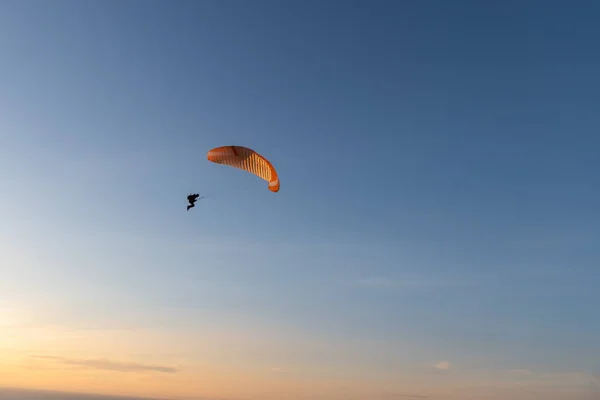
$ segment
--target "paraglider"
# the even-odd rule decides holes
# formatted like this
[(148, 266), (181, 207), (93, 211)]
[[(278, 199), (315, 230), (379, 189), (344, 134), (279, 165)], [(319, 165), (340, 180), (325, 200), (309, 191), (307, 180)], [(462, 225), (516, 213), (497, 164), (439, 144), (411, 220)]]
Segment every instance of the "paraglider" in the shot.
[[(188, 209), (195, 207), (195, 203), (199, 198), (199, 194), (191, 194), (187, 196), (187, 200), (188, 200), (189, 204), (187, 207), (188, 212), (190, 210)], [(200, 198), (201, 200), (201, 197)]]
[[(280, 188), (280, 183), (277, 172), (270, 161), (252, 149), (240, 146), (221, 146), (210, 150), (207, 154), (208, 161), (218, 164), (230, 166), (250, 173), (268, 182), (268, 189), (273, 192), (278, 192)], [(188, 211), (195, 206), (196, 201), (203, 198), (197, 193), (188, 195), (187, 199), (190, 204), (186, 206)]]
[(207, 159), (214, 163), (230, 166), (253, 174), (268, 182), (268, 189), (273, 192), (278, 192), (280, 188), (280, 184), (277, 172), (269, 160), (264, 157), (253, 150), (245, 147), (237, 146), (223, 146), (212, 149), (208, 152)]

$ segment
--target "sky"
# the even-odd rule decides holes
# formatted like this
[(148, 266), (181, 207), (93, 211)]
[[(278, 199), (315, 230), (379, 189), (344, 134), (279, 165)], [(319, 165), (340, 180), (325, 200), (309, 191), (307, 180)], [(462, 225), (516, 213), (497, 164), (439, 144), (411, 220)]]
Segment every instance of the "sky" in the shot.
[[(390, 400), (425, 398), (444, 400), (591, 400), (600, 394), (600, 269), (600, 176), (598, 107), (600, 103), (600, 4), (594, 1), (296, 1), (2, 0), (0, 12), (0, 386), (186, 400)], [(273, 194), (257, 176), (206, 161), (209, 149), (230, 144), (250, 147), (272, 161), (281, 179), (281, 191)], [(205, 195), (193, 210), (185, 211), (187, 193)]]

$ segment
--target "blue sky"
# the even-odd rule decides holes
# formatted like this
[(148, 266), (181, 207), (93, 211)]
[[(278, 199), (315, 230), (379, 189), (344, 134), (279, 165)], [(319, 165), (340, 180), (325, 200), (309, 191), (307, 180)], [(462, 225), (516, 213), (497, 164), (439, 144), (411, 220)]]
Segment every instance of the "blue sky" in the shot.
[[(600, 283), (598, 135), (600, 7), (596, 2), (520, 1), (489, 2), (463, 1), (393, 2), (167, 1), (5, 1), (0, 4), (0, 205), (0, 231), (5, 257), (0, 299), (4, 307), (22, 309), (38, 323), (101, 329), (117, 326), (185, 329), (195, 323), (311, 335), (333, 341), (376, 341), (389, 350), (362, 356), (373, 360), (375, 373), (395, 361), (397, 343), (412, 343), (402, 362), (409, 366), (448, 360), (455, 368), (598, 372)], [(273, 195), (259, 179), (206, 161), (207, 150), (227, 143), (251, 147), (272, 160), (281, 178), (281, 191)], [(195, 190), (206, 196), (193, 211), (185, 212), (185, 196)]]

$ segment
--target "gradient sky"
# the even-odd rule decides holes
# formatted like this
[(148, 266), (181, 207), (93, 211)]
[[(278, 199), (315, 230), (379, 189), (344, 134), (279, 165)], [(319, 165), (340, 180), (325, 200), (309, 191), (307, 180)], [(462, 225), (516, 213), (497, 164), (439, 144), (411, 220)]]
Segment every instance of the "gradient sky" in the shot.
[[(600, 3), (593, 1), (231, 1), (41, 1), (13, 0), (0, 4), (0, 385), (181, 399), (270, 400), (398, 400), (417, 395), (437, 399), (590, 400), (599, 394), (600, 352), (600, 185)], [(281, 178), (281, 192), (272, 194), (263, 180), (205, 160), (208, 149), (227, 144), (250, 146), (273, 161)], [(195, 190), (206, 196), (193, 211), (185, 212), (185, 196)]]

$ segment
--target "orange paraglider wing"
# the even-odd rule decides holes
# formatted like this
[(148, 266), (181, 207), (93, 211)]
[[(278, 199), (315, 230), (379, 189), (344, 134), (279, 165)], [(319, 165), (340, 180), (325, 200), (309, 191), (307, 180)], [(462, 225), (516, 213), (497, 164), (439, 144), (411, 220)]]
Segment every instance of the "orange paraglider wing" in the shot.
[(207, 159), (212, 162), (219, 164), (227, 165), (236, 168), (249, 172), (269, 182), (268, 188), (273, 192), (278, 192), (280, 187), (279, 179), (276, 171), (270, 161), (253, 150), (245, 147), (237, 146), (222, 146), (210, 150), (207, 155)]

